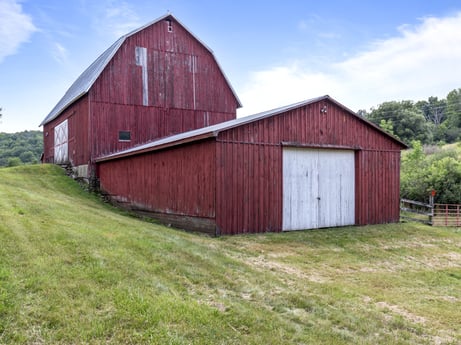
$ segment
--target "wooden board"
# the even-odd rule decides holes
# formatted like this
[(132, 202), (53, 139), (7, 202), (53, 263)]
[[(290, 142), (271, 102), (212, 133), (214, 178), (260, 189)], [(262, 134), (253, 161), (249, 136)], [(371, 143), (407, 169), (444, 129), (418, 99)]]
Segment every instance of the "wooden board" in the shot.
[(283, 152), (283, 231), (350, 225), (355, 224), (355, 185), (354, 152), (347, 150), (325, 150), (294, 148), (285, 148)]

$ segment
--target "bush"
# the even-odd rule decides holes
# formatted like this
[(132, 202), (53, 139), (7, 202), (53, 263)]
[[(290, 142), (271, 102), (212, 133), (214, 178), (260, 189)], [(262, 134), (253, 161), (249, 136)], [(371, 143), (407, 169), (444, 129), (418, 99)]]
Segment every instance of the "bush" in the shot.
[(437, 150), (430, 154), (425, 155), (420, 142), (415, 140), (412, 144), (412, 150), (403, 154), (402, 158), (401, 177), (401, 197), (427, 203), (429, 195), (432, 190), (436, 190), (435, 203), (444, 203), (461, 204), (461, 163), (459, 159), (460, 152), (456, 147), (444, 150)]
[(9, 157), (7, 166), (10, 167), (18, 166), (23, 164), (20, 158), (16, 157), (12, 157), (14, 158), (10, 158)]

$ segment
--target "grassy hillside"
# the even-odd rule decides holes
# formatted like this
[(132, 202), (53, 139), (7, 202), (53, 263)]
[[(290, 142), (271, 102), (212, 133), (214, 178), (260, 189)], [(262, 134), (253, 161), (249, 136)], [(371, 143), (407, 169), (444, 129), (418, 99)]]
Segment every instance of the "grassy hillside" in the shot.
[(116, 344), (138, 343), (160, 344), (457, 344), (461, 342), (461, 229), (435, 228), (414, 224), (338, 228), (290, 233), (214, 238), (182, 232), (137, 219), (100, 202), (97, 197), (87, 194), (55, 166), (37, 165), (0, 169), (0, 344)]

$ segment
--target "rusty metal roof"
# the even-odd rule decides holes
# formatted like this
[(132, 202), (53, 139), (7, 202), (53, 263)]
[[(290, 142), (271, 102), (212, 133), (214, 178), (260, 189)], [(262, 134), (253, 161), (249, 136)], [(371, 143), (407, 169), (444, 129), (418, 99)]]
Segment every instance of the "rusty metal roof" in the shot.
[(169, 17), (171, 17), (182, 26), (199, 42), (211, 53), (214, 59), (237, 101), (240, 108), (242, 105), (237, 95), (211, 49), (205, 44), (174, 16), (169, 13), (121, 37), (97, 58), (76, 80), (70, 87), (65, 94), (40, 124), (39, 127), (51, 121), (56, 118), (69, 106), (88, 92), (96, 80), (127, 38), (148, 27)]

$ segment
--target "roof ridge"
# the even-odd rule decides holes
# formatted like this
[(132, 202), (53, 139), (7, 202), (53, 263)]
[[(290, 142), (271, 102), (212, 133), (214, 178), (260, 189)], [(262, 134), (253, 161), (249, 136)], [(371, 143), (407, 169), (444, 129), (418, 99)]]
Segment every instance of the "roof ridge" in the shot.
[(238, 105), (241, 107), (241, 103), (236, 93), (214, 54), (212, 50), (180, 21), (171, 13), (168, 13), (138, 28), (133, 30), (117, 39), (112, 45), (101, 53), (79, 76), (71, 85), (67, 90), (64, 95), (40, 124), (39, 126), (42, 126), (58, 117), (65, 109), (80, 98), (87, 93), (107, 65), (119, 49), (126, 39), (147, 28), (169, 17), (171, 17), (189, 33), (195, 39), (210, 52), (219, 69), (237, 101)]

